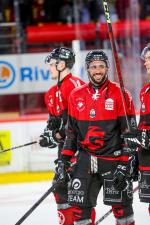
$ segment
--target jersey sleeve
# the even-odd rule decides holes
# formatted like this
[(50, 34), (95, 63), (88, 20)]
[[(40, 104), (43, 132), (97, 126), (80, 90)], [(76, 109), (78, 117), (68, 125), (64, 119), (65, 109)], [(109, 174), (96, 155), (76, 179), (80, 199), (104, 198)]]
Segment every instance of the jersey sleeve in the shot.
[(70, 95), (68, 105), (68, 118), (66, 128), (66, 136), (64, 145), (62, 151), (62, 155), (66, 155), (73, 156), (77, 150), (77, 125), (76, 121), (75, 116), (74, 104), (72, 95)]
[(54, 115), (54, 111), (53, 113), (54, 109), (53, 111), (54, 106), (53, 108), (53, 102), (54, 100), (51, 92), (53, 91), (51, 89), (49, 90), (45, 93), (44, 99), (48, 112), (50, 115)]
[(63, 90), (63, 101), (66, 108), (68, 107), (68, 105), (69, 97), (73, 89), (74, 90), (76, 88), (77, 88), (84, 84), (84, 82), (78, 79), (74, 80), (76, 79), (71, 78), (65, 87), (65, 90)]
[(118, 115), (118, 119), (120, 124), (121, 130), (121, 132), (125, 132), (129, 130), (127, 129), (131, 129), (129, 131), (136, 129), (137, 129), (136, 117), (135, 113), (135, 109), (133, 101), (131, 96), (129, 92), (125, 90), (125, 95), (123, 96), (120, 92), (120, 95), (118, 95), (117, 103)]

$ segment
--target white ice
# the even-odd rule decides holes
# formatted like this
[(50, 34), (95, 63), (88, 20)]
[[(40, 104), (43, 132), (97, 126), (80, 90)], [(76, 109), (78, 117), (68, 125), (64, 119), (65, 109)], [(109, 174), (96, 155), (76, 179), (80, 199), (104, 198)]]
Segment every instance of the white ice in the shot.
[[(36, 182), (32, 183), (26, 183), (6, 185), (0, 185), (0, 225), (13, 225), (24, 215), (26, 211), (30, 209), (35, 202), (51, 187), (51, 182)], [(22, 224), (25, 225), (58, 225), (56, 206), (54, 199), (53, 194), (50, 194), (34, 211)], [(146, 203), (141, 203), (138, 198), (138, 194), (137, 191), (134, 195), (134, 210), (136, 225), (150, 225), (150, 217), (147, 210), (148, 206)], [(101, 192), (98, 199), (98, 203), (96, 209), (97, 215), (97, 219), (101, 218), (106, 212), (110, 210), (110, 207), (103, 205), (102, 198), (102, 194)], [(104, 220), (99, 224), (111, 225), (115, 225), (115, 221), (112, 214)]]

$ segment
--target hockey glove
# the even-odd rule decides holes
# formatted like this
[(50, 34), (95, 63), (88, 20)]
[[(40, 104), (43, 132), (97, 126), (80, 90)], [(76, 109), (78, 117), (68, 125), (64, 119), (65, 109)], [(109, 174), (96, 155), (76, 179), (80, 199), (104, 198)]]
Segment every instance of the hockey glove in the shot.
[(135, 132), (131, 132), (123, 133), (121, 136), (124, 140), (125, 145), (131, 149), (135, 149), (139, 146), (141, 146), (140, 139), (139, 141), (140, 137), (140, 134), (138, 130), (133, 131)]
[(54, 148), (58, 145), (58, 139), (57, 141), (55, 134), (56, 136), (56, 132), (54, 130), (50, 130), (46, 129), (42, 135), (40, 135), (40, 138), (39, 143), (41, 147), (45, 147)]
[(70, 178), (69, 172), (70, 162), (70, 158), (72, 157), (68, 156), (62, 156), (62, 158), (57, 160), (55, 163), (56, 163), (55, 173), (55, 177), (54, 180), (59, 182), (59, 181), (63, 182), (67, 182)]
[(150, 149), (150, 143), (149, 130), (143, 129), (141, 132), (141, 146), (145, 149)]
[(59, 116), (57, 117), (49, 115), (49, 120), (47, 121), (47, 125), (46, 129), (50, 130), (54, 130), (58, 132), (61, 137), (61, 139), (64, 139), (65, 137), (65, 127), (64, 123), (63, 118)]
[(135, 181), (134, 175), (135, 177), (136, 168), (137, 170), (136, 165), (137, 167), (135, 155), (131, 154), (127, 163), (128, 164), (122, 164), (118, 165), (116, 170), (114, 174), (114, 177), (113, 182), (114, 186), (117, 190), (122, 191), (126, 189), (128, 187), (129, 181), (133, 181), (133, 178)]
[(127, 169), (125, 165), (118, 165), (116, 170), (114, 174), (113, 184), (116, 190), (122, 191), (126, 189), (128, 184), (126, 177), (126, 173)]
[(150, 149), (150, 139), (148, 133), (150, 132), (146, 130), (144, 128), (143, 130), (139, 131), (141, 130), (135, 130), (137, 131), (122, 134), (122, 139), (123, 137), (126, 144), (130, 149), (134, 149), (138, 147), (141, 147), (145, 149)]

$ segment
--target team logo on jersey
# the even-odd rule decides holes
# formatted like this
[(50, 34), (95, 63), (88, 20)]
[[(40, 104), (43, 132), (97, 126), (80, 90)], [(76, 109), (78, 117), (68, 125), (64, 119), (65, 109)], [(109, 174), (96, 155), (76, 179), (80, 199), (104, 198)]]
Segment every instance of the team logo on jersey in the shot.
[(85, 102), (83, 98), (77, 98), (76, 101), (76, 107), (78, 111), (83, 111), (85, 108)]
[(90, 112), (90, 117), (93, 118), (97, 115), (96, 114), (95, 109), (91, 109)]
[(110, 98), (108, 98), (107, 100), (106, 98), (105, 105), (105, 109), (108, 110), (114, 110), (114, 100)]
[(78, 189), (81, 187), (81, 181), (80, 180), (76, 178), (76, 179), (73, 180), (72, 185), (73, 189), (77, 190)]
[(81, 144), (86, 147), (87, 145), (88, 147), (91, 151), (95, 151), (100, 148), (104, 146), (104, 136), (105, 134), (101, 127), (97, 126), (89, 126), (88, 130), (85, 137), (83, 141), (81, 141)]
[(65, 221), (65, 216), (61, 213), (63, 212), (58, 211), (59, 224), (62, 225), (63, 225)]

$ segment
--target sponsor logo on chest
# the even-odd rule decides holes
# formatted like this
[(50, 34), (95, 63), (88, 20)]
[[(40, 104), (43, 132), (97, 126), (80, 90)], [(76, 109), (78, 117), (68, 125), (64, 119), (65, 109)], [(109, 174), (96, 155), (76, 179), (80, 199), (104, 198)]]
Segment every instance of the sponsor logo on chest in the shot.
[(105, 109), (108, 110), (114, 110), (114, 100), (110, 98), (109, 98), (105, 100)]

